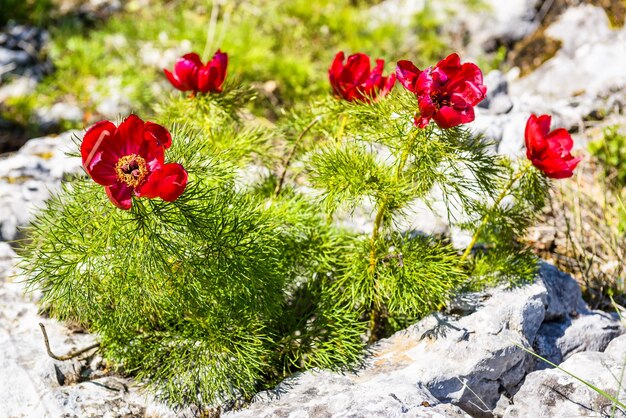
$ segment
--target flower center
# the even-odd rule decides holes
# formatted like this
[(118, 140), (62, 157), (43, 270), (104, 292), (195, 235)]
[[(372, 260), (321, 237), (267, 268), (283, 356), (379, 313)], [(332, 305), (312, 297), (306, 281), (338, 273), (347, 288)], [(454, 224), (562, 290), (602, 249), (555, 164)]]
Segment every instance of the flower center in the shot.
[(437, 110), (438, 110), (442, 109), (440, 108), (446, 106), (451, 106), (451, 102), (448, 95), (444, 93), (436, 92), (438, 93), (431, 94), (431, 100), (435, 106)]
[(120, 158), (116, 164), (115, 169), (118, 180), (133, 188), (142, 184), (146, 179), (149, 173), (149, 171), (145, 159), (134, 154), (130, 154)]

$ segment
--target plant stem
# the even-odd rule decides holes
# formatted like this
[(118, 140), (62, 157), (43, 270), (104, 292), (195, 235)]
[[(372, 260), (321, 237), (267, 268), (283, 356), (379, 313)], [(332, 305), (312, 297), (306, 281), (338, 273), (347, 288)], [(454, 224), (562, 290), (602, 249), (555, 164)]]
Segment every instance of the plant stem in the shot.
[[(498, 207), (506, 195), (508, 195), (513, 185), (528, 171), (531, 166), (528, 162), (518, 173), (513, 176), (505, 186), (502, 191), (497, 198), (492, 206), (492, 208)], [(463, 254), (461, 258), (461, 262), (465, 261), (467, 257), (468, 257), (477, 241), (479, 235), (482, 231), (483, 227), (487, 224), (490, 219), (491, 212), (493, 211), (489, 210), (482, 220), (478, 227), (474, 233), (470, 242)]]
[(344, 114), (342, 117), (340, 126), (335, 136), (336, 141), (339, 141), (342, 136), (343, 136), (344, 130), (348, 120), (348, 115)]
[[(376, 266), (376, 241), (379, 235), (379, 231), (387, 208), (387, 202), (383, 200), (377, 212), (370, 240), (370, 269), (369, 267), (370, 274), (373, 274)], [(396, 168), (396, 183), (401, 180), (403, 170), (416, 137), (419, 132), (418, 130), (414, 130), (412, 134), (410, 135), (405, 148), (404, 148)]]
[(291, 163), (293, 157), (298, 146), (308, 131), (317, 123), (321, 120), (321, 116), (317, 116), (305, 127), (296, 140), (290, 152), (285, 161), (283, 169), (277, 185), (274, 191), (274, 197), (278, 197), (278, 196), (282, 190), (288, 169)]
[[(370, 240), (369, 273), (373, 280), (374, 290), (374, 297), (372, 303), (370, 315), (370, 342), (376, 341), (376, 329), (379, 327), (381, 314), (380, 310), (381, 306), (380, 297), (378, 289), (378, 283), (375, 276), (377, 260), (376, 253), (376, 245), (385, 215), (388, 208), (388, 200), (383, 200), (380, 204), (375, 219)], [(416, 138), (420, 131), (416, 129), (410, 134), (405, 147), (403, 151), (396, 167), (396, 182), (400, 181), (402, 177), (403, 171)]]
[(48, 336), (45, 327), (42, 323), (38, 323), (42, 332), (47, 353), (50, 357), (58, 361), (64, 361), (69, 360), (95, 348), (100, 347), (100, 343), (95, 343), (91, 345), (80, 350), (69, 353), (67, 355), (61, 356), (56, 355), (51, 351)]
[(211, 14), (207, 29), (207, 36), (205, 45), (204, 50), (202, 54), (202, 59), (207, 61), (209, 52), (215, 37), (215, 34), (220, 5), (221, 1), (218, 0), (213, 2), (211, 10)]
[(376, 242), (378, 238), (380, 229), (387, 207), (386, 202), (383, 202), (379, 208), (376, 215), (373, 228), (372, 233), (370, 240), (370, 262), (369, 271), (372, 276), (375, 272), (376, 262)]

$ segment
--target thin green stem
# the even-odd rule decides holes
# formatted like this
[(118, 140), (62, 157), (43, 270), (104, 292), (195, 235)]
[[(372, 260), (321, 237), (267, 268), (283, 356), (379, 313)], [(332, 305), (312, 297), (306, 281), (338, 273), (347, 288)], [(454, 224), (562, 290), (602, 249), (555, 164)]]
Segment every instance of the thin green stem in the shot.
[(376, 262), (376, 242), (378, 238), (383, 219), (387, 208), (386, 202), (383, 202), (379, 208), (376, 215), (373, 228), (372, 233), (370, 240), (370, 262), (369, 271), (372, 276), (375, 272)]
[(343, 135), (348, 119), (348, 115), (344, 114), (342, 117), (341, 121), (340, 126), (335, 136), (336, 141), (339, 141)]
[[(505, 186), (502, 191), (493, 204), (492, 209), (498, 207), (502, 201), (509, 193), (514, 184), (528, 171), (532, 164), (528, 163), (516, 174), (510, 180)], [(468, 257), (477, 241), (477, 240), (485, 225), (489, 222), (492, 212), (493, 211), (489, 210), (482, 220), (478, 227), (474, 233), (470, 242), (466, 249), (461, 258), (461, 262), (465, 261), (467, 257)]]
[[(383, 220), (388, 207), (388, 202), (383, 200), (377, 212), (375, 219), (371, 237), (370, 240), (370, 269), (369, 267), (370, 274), (373, 274), (376, 266), (376, 243)], [(396, 167), (396, 183), (401, 180), (404, 168), (416, 137), (419, 133), (419, 130), (414, 130), (412, 134), (410, 135), (405, 148), (404, 148), (400, 158)]]
[[(377, 242), (385, 215), (388, 209), (388, 200), (382, 200), (379, 207), (375, 218), (370, 241), (369, 268), (369, 273), (373, 280), (374, 292), (374, 297), (372, 303), (370, 315), (370, 342), (376, 341), (376, 330), (379, 326), (381, 314), (380, 310), (381, 306), (378, 284), (375, 275), (377, 260), (376, 254)], [(396, 167), (396, 175), (395, 179), (397, 183), (402, 179), (403, 171), (409, 156), (415, 140), (420, 131), (416, 129), (410, 134)]]
[(222, 2), (218, 0), (213, 2), (211, 10), (211, 14), (207, 29), (207, 36), (205, 46), (202, 55), (202, 60), (207, 60), (210, 49), (214, 40), (220, 4)]
[(321, 120), (322, 116), (317, 116), (305, 127), (296, 140), (290, 152), (285, 161), (283, 169), (281, 175), (274, 191), (274, 196), (278, 197), (282, 190), (288, 169), (290, 165), (297, 148), (305, 135), (311, 128)]

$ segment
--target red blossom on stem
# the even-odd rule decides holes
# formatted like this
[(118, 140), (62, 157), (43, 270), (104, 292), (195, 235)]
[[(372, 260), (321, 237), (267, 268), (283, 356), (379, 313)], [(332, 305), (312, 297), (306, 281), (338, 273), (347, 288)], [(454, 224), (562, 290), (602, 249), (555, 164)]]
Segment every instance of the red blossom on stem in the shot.
[(547, 115), (542, 115), (538, 117), (533, 114), (528, 119), (525, 130), (525, 141), (527, 158), (531, 161), (533, 165), (543, 172), (548, 177), (558, 179), (567, 178), (573, 176), (573, 171), (582, 158), (581, 157), (575, 158), (571, 155), (571, 150), (573, 146), (573, 141), (570, 134), (563, 128), (556, 129), (550, 132), (551, 116)]
[(349, 56), (345, 65), (344, 64), (345, 56), (343, 52), (338, 52), (329, 70), (329, 80), (335, 95), (349, 101), (357, 101), (368, 102), (373, 99), (387, 95), (392, 89), (396, 79), (395, 74), (391, 74), (386, 77), (382, 75), (384, 67), (384, 60), (380, 59), (376, 59), (376, 66), (370, 70), (370, 57), (365, 54), (361, 53), (354, 54)]
[(404, 87), (415, 94), (418, 100), (419, 114), (416, 114), (414, 124), (421, 128), (426, 127), (432, 118), (440, 128), (445, 129), (473, 121), (475, 117), (474, 107), (485, 98), (486, 88), (483, 83), (483, 76), (481, 71), (474, 63), (467, 63), (461, 64), (459, 56), (454, 52), (434, 66), (421, 71), (411, 61), (403, 60), (398, 62), (396, 70), (397, 78)]
[(106, 193), (112, 203), (120, 209), (129, 210), (132, 204), (132, 196), (151, 198), (160, 198), (169, 202), (176, 200), (184, 192), (189, 175), (179, 163), (164, 163), (164, 153), (171, 145), (171, 135), (163, 126), (149, 122), (145, 122), (135, 115), (130, 115), (117, 127), (108, 120), (101, 121), (92, 126), (85, 134), (81, 146), (82, 163), (86, 171), (95, 182), (105, 187)]
[(218, 49), (212, 59), (204, 66), (198, 54), (194, 53), (189, 53), (178, 59), (172, 72), (166, 69), (162, 69), (170, 82), (176, 89), (183, 91), (191, 91), (201, 93), (221, 93), (225, 78), (228, 62), (228, 58), (227, 54), (222, 52)]

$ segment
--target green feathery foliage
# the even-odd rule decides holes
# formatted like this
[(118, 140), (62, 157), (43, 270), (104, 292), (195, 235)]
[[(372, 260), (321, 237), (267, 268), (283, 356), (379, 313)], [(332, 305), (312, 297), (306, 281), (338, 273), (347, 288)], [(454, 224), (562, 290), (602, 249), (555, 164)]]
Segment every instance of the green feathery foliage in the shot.
[(211, 139), (192, 130), (176, 129), (168, 157), (184, 165), (191, 177), (185, 193), (175, 202), (135, 199), (129, 212), (119, 210), (109, 203), (101, 186), (83, 177), (66, 184), (60, 194), (52, 198), (27, 232), (32, 241), (23, 253), (23, 267), (28, 273), (28, 286), (43, 290), (42, 304), (53, 316), (63, 320), (72, 319), (99, 334), (105, 356), (123, 371), (145, 379), (156, 394), (173, 406), (217, 404), (229, 400), (248, 397), (287, 374), (310, 367), (335, 367), (355, 363), (362, 353), (361, 326), (353, 312), (338, 308), (319, 293), (326, 273), (331, 270), (343, 235), (326, 227), (314, 208), (296, 197), (284, 197), (269, 208), (253, 194), (236, 192), (234, 165), (213, 153)]
[[(491, 143), (463, 128), (440, 129), (433, 123), (422, 129), (414, 127), (415, 96), (400, 89), (370, 104), (326, 98), (296, 108), (275, 126), (247, 117), (254, 92), (230, 83), (224, 94), (174, 98), (157, 107), (162, 123), (172, 128), (173, 140), (167, 158), (184, 166), (190, 177), (184, 194), (174, 202), (134, 199), (131, 211), (121, 211), (109, 203), (101, 186), (81, 176), (70, 181), (46, 205), (27, 232), (31, 240), (22, 253), (29, 287), (43, 290), (42, 303), (55, 318), (75, 320), (99, 335), (104, 356), (122, 371), (145, 379), (156, 395), (174, 406), (205, 406), (246, 399), (292, 373), (314, 367), (336, 369), (357, 365), (363, 354), (365, 337), (373, 342), (442, 307), (457, 290), (505, 281), (515, 284), (533, 277), (537, 263), (520, 239), (545, 202), (547, 179), (527, 164), (519, 167), (494, 153)], [(467, 250), (462, 256), (444, 238), (426, 237), (398, 227), (417, 202), (442, 209), (449, 224), (475, 233)], [(370, 206), (369, 234), (357, 234), (336, 227), (333, 221)], [(254, 167), (266, 173), (253, 181), (241, 181), (242, 174)], [(471, 251), (478, 242), (485, 251)]]
[[(319, 120), (315, 128), (318, 135), (317, 143), (308, 147), (302, 146), (299, 157), (306, 161), (308, 180), (320, 193), (321, 206), (329, 216), (371, 205), (373, 226), (370, 236), (355, 243), (344, 266), (333, 285), (333, 293), (341, 303), (361, 311), (364, 318), (369, 318), (371, 341), (386, 335), (407, 323), (445, 305), (447, 298), (461, 287), (507, 281), (513, 284), (532, 278), (535, 274), (536, 260), (518, 241), (544, 204), (547, 186), (544, 177), (534, 170), (517, 175), (508, 160), (495, 154), (491, 143), (464, 128), (440, 129), (433, 123), (420, 130), (412, 124), (416, 107), (415, 96), (405, 91), (397, 90), (385, 98), (368, 103), (328, 100), (310, 114)], [(489, 243), (489, 251), (472, 259), (472, 263), (464, 268), (467, 255), (460, 257), (443, 242), (403, 235), (396, 225), (407, 216), (410, 208), (419, 201), (432, 208), (442, 202), (449, 225), (476, 232), (474, 242)], [(500, 207), (501, 193), (511, 197), (516, 203)], [(507, 184), (513, 176), (513, 187)], [(487, 204), (496, 200), (498, 205)]]
[(225, 86), (223, 94), (199, 95), (193, 98), (177, 95), (172, 97), (163, 104), (159, 104), (155, 106), (160, 122), (169, 126), (182, 126), (200, 136), (206, 137), (203, 143), (206, 148), (197, 151), (201, 153), (219, 153), (221, 158), (232, 162), (242, 168), (252, 163), (260, 163), (271, 166), (278, 157), (272, 147), (273, 133), (268, 126), (260, 125), (256, 119), (249, 118), (242, 110), (251, 102), (255, 100), (256, 95), (252, 89), (243, 87), (234, 81), (228, 81)]
[(547, 201), (549, 188), (548, 179), (526, 161), (521, 166), (507, 165), (503, 167), (508, 179), (499, 185), (499, 194), (494, 204), (483, 204), (475, 208), (478, 218), (463, 225), (466, 229), (475, 230), (475, 241), (481, 243), (483, 250), (475, 253), (471, 283), (467, 284), (469, 289), (480, 289), (487, 285), (492, 285), (502, 282), (507, 282), (512, 285), (517, 285), (534, 280), (537, 269), (536, 257), (529, 247), (522, 242), (527, 230), (540, 214)]

